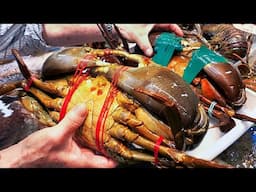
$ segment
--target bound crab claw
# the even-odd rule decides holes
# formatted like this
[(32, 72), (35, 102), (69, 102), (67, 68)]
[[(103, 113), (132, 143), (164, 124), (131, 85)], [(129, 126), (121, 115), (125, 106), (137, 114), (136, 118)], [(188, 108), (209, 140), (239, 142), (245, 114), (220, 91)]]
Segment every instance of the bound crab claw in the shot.
[[(163, 68), (154, 66), (135, 68), (112, 65), (108, 66), (93, 68), (92, 72), (97, 75), (93, 77), (90, 73), (83, 73), (84, 71), (80, 64), (85, 64), (80, 60), (72, 60), (77, 62), (79, 71), (75, 76), (66, 76), (60, 79), (47, 80), (43, 80), (35, 78), (31, 75), (16, 51), (14, 53), (25, 77), (33, 84), (27, 91), (36, 97), (47, 109), (52, 118), (57, 122), (62, 118), (65, 113), (79, 103), (86, 103), (89, 112), (84, 124), (76, 133), (75, 138), (82, 146), (88, 147), (107, 156), (111, 157), (119, 162), (149, 162), (158, 167), (169, 167), (182, 165), (188, 167), (208, 167), (229, 168), (232, 166), (219, 164), (213, 161), (202, 160), (188, 155), (179, 149), (187, 145), (194, 145), (188, 142), (200, 142), (208, 127), (208, 119), (203, 109), (200, 105), (197, 98), (187, 84), (178, 76)], [(105, 78), (112, 78), (112, 83)], [(123, 90), (121, 91), (115, 86), (117, 85)], [(24, 83), (22, 87), (28, 87)], [(105, 73), (106, 77), (101, 75)], [(55, 98), (51, 98), (49, 94)]]

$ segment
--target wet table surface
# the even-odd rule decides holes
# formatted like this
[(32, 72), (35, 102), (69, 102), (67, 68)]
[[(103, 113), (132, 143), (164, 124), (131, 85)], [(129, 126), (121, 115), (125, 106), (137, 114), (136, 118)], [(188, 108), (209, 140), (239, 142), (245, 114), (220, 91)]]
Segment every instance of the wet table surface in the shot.
[(235, 142), (218, 156), (215, 160), (218, 161), (230, 164), (237, 168), (256, 168), (256, 140), (255, 142), (256, 132), (255, 134), (256, 128), (251, 127), (244, 135), (243, 135)]

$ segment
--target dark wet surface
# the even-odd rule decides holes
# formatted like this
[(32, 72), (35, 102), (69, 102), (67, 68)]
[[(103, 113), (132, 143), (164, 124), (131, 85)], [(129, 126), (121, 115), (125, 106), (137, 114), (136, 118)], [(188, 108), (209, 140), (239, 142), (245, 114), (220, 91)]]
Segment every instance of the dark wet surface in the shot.
[[(35, 131), (45, 127), (41, 124), (38, 121), (31, 113), (24, 109), (20, 102), (18, 97), (11, 93), (8, 93), (8, 96), (0, 96), (0, 150), (16, 143)], [(0, 85), (21, 80), (24, 79), (20, 72), (18, 65), (16, 61), (12, 61), (12, 62), (0, 65)], [(50, 53), (49, 53), (36, 57), (32, 57), (28, 56), (23, 58), (25, 63), (29, 68), (34, 75), (38, 74), (42, 66), (44, 60), (48, 57)]]
[(19, 80), (23, 80), (24, 78), (21, 74), (17, 73), (16, 74), (12, 74), (7, 76), (8, 77), (0, 78), (0, 85), (5, 83), (19, 81)]
[(0, 150), (16, 143), (35, 131), (40, 129), (42, 126), (35, 117), (34, 115), (33, 115), (23, 108), (17, 97), (13, 97), (1, 96), (0, 99)]
[(216, 160), (225, 162), (234, 166), (237, 168), (256, 168), (256, 151), (255, 132), (251, 127), (247, 132), (243, 135), (232, 145), (228, 148), (216, 158)]

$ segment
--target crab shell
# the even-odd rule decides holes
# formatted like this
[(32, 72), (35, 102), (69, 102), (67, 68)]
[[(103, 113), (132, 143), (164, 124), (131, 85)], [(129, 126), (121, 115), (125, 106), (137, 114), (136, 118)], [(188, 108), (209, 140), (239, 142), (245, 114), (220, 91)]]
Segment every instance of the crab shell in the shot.
[[(170, 167), (184, 165), (188, 167), (204, 167), (227, 168), (233, 167), (228, 165), (222, 165), (213, 161), (209, 161), (193, 157), (176, 148), (176, 142), (173, 146), (173, 138), (178, 136), (170, 126), (165, 124), (159, 119), (155, 117), (145, 109), (146, 106), (141, 104), (136, 97), (132, 98), (124, 93), (117, 89), (116, 85), (120, 84), (119, 80), (128, 80), (126, 85), (129, 87), (129, 77), (135, 78), (134, 81), (145, 82), (141, 84), (146, 87), (130, 88), (131, 92), (137, 92), (150, 97), (158, 102), (160, 107), (165, 106), (163, 110), (168, 112), (168, 108), (170, 109), (168, 115), (173, 115), (172, 117), (177, 120), (177, 125), (183, 128), (177, 132), (184, 136), (182, 137), (195, 135), (195, 138), (202, 138), (208, 127), (208, 119), (203, 108), (198, 104), (198, 100), (192, 100), (191, 106), (196, 108), (195, 119), (188, 121), (195, 122), (188, 127), (196, 126), (192, 129), (184, 129), (175, 100), (171, 99), (169, 91), (192, 92), (188, 89), (183, 90), (178, 86), (171, 86), (171, 89), (162, 90), (164, 87), (159, 86), (160, 89), (150, 89), (145, 85), (157, 86), (156, 81), (151, 81), (152, 75), (156, 75), (162, 77), (160, 83), (170, 84), (169, 75), (164, 74), (165, 69), (148, 66), (154, 73), (148, 73), (148, 77), (138, 75), (140, 70), (145, 70), (145, 68), (131, 68), (121, 71), (117, 65), (113, 68), (109, 66), (106, 68), (96, 67), (96, 71), (104, 74), (107, 76), (114, 72), (113, 80), (111, 83), (104, 77), (97, 74), (95, 78), (86, 73), (87, 77), (80, 73), (77, 84), (77, 74), (70, 80), (70, 75), (52, 80), (42, 80), (35, 77), (30, 73), (23, 61), (15, 51), (15, 55), (22, 73), (31, 85), (28, 89), (26, 81), (22, 81), (21, 84), (25, 91), (31, 93), (44, 105), (52, 119), (58, 122), (55, 118), (63, 112), (64, 104), (68, 101), (68, 110), (81, 102), (86, 102), (89, 112), (84, 125), (78, 131), (75, 138), (82, 139), (82, 142), (91, 148), (108, 155), (114, 158), (115, 155), (125, 160), (146, 161), (151, 162), (158, 166)], [(26, 109), (35, 110), (35, 115), (40, 117), (42, 114), (38, 109), (38, 103), (30, 97), (23, 98)], [(178, 75), (175, 80), (175, 84), (185, 84)], [(145, 58), (134, 56), (142, 62)], [(126, 76), (121, 77), (124, 72), (127, 72)], [(149, 99), (149, 106), (153, 100)], [(49, 119), (45, 115), (45, 120)], [(116, 72), (115, 68), (119, 69)], [(189, 97), (184, 97), (185, 100)], [(68, 96), (72, 93), (71, 97)]]
[[(119, 76), (117, 83), (118, 88), (130, 95), (138, 101), (147, 109), (165, 123), (170, 126), (174, 135), (175, 144), (178, 149), (191, 148), (195, 147), (202, 139), (207, 130), (208, 122), (207, 116), (200, 109), (199, 100), (190, 87), (181, 77), (166, 68), (156, 64), (148, 58), (137, 54), (130, 54), (124, 51), (104, 49), (94, 49), (86, 47), (76, 47), (74, 48), (69, 48), (55, 53), (47, 59), (44, 64), (42, 74), (44, 78), (49, 77), (51, 78), (59, 74), (63, 74), (75, 70), (76, 67), (81, 61), (86, 63), (89, 68), (92, 68), (91, 72), (95, 75), (103, 75), (112, 82), (115, 73), (120, 70), (122, 66), (106, 61), (106, 58), (111, 56), (120, 58), (125, 63), (130, 62), (137, 63), (137, 67), (131, 67), (127, 70), (122, 72)], [(186, 141), (189, 141), (190, 144), (186, 146)], [(88, 55), (92, 56), (88, 60)]]

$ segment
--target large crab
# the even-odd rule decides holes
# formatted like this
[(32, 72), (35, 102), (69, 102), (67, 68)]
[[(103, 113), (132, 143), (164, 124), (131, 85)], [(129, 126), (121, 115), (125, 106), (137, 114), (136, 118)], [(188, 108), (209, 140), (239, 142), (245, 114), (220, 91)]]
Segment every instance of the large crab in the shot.
[[(27, 95), (22, 98), (26, 108), (34, 112), (46, 125), (52, 125), (56, 123), (76, 104), (85, 102), (89, 112), (84, 124), (77, 132), (75, 138), (79, 143), (107, 156), (111, 157), (120, 162), (150, 162), (154, 165), (161, 167), (171, 167), (179, 165), (190, 167), (214, 167), (225, 168), (231, 166), (219, 164), (213, 161), (202, 160), (188, 155), (182, 150), (186, 148), (193, 148), (201, 141), (207, 130), (209, 123), (207, 116), (197, 97), (186, 82), (176, 74), (163, 67), (158, 66), (148, 58), (118, 50), (96, 50), (89, 48), (77, 47), (63, 50), (50, 56), (44, 64), (43, 71), (44, 80), (32, 76), (26, 67), (22, 59), (14, 49), (14, 52), (23, 74), (27, 80), (20, 83), (26, 92), (35, 96), (47, 109), (48, 113), (43, 113), (46, 115), (43, 119), (40, 112), (36, 110), (39, 103), (32, 100)], [(44, 79), (48, 73), (52, 78), (57, 68), (65, 68), (66, 64), (77, 71), (75, 76), (66, 76), (59, 79), (49, 80)], [(122, 62), (142, 67), (124, 67), (113, 62), (117, 56)], [(56, 69), (54, 73), (49, 73), (51, 66)]]
[[(242, 80), (241, 74), (236, 66), (230, 62), (224, 57), (203, 45), (207, 43), (202, 41), (204, 40), (199, 41), (198, 38), (185, 37), (180, 39), (183, 46), (181, 51), (174, 52), (174, 53), (166, 67), (178, 74), (185, 79), (191, 75), (195, 71), (197, 71), (195, 77), (187, 82), (191, 84), (192, 88), (200, 99), (209, 116), (217, 118), (220, 122), (214, 127), (220, 127), (222, 131), (226, 132), (235, 126), (235, 122), (233, 118), (250, 121), (255, 123), (256, 119), (243, 114), (239, 114), (235, 111), (240, 108), (247, 101), (246, 94), (245, 85)], [(151, 44), (154, 46), (161, 33), (155, 33), (151, 35)], [(245, 66), (239, 65), (240, 69), (245, 69)], [(238, 49), (233, 49), (239, 53), (240, 53)], [(207, 61), (207, 64), (203, 65), (201, 64)], [(225, 48), (226, 52), (228, 48)]]

